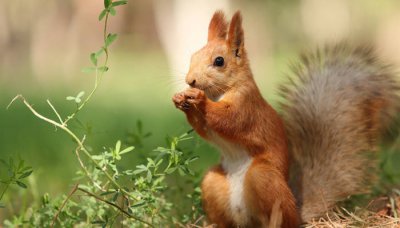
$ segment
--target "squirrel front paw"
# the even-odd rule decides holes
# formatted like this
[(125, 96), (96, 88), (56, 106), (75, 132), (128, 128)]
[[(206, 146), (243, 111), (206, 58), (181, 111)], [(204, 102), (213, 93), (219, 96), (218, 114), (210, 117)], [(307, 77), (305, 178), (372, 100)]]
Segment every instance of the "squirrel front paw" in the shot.
[(192, 107), (200, 105), (200, 104), (206, 100), (206, 97), (203, 91), (196, 88), (189, 88), (183, 92), (178, 93), (173, 96), (173, 101), (176, 107), (179, 109), (183, 111), (187, 111), (188, 110)]
[(181, 93), (176, 93), (173, 97), (172, 99), (176, 107), (177, 108), (184, 111), (189, 109), (190, 106), (188, 102), (187, 103), (185, 97), (184, 92), (179, 92)]

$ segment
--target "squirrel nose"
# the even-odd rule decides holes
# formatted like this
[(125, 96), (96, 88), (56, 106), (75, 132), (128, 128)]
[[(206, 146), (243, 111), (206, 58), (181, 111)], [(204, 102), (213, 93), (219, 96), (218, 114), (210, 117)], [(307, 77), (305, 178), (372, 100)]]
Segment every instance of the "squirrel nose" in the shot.
[(195, 85), (196, 81), (194, 78), (189, 84), (189, 85), (193, 87)]

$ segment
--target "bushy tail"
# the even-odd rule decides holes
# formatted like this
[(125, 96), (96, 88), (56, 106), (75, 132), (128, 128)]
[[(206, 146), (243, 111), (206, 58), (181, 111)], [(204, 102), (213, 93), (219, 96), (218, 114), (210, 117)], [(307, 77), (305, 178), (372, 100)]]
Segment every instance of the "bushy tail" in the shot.
[(400, 111), (400, 88), (397, 77), (389, 66), (384, 64), (377, 59), (372, 48), (361, 46), (352, 48), (342, 44), (325, 48), (308, 55), (303, 55), (299, 64), (294, 67), (294, 75), (289, 83), (281, 87), (281, 93), (284, 99), (282, 103), (282, 110), (290, 143), (292, 156), (296, 167), (293, 178), (296, 183), (295, 192), (301, 208), (302, 220), (307, 221), (321, 215), (334, 206), (336, 202), (345, 198), (350, 195), (365, 192), (367, 183), (374, 178), (370, 171), (375, 165), (372, 159), (366, 157), (368, 152), (375, 151), (383, 133), (387, 131)]

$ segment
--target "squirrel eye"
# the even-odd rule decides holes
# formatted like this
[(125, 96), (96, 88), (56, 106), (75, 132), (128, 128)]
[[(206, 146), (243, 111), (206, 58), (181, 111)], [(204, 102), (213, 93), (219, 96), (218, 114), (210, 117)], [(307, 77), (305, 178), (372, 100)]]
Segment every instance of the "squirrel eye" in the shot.
[(222, 67), (224, 64), (224, 58), (220, 56), (219, 56), (215, 58), (213, 66), (214, 65), (215, 66)]

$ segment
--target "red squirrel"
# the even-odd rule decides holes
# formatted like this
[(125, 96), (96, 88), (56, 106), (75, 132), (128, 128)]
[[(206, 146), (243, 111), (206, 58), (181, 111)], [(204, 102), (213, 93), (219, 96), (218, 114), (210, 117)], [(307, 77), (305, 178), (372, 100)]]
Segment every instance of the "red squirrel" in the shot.
[[(386, 129), (400, 109), (399, 100), (399, 87), (390, 69), (376, 60), (371, 49), (363, 47), (351, 49), (342, 44), (319, 51), (315, 54), (305, 55), (294, 71), (296, 78), (289, 83), (281, 87), (281, 95), (286, 99), (281, 105), (283, 114), (283, 118), (264, 100), (254, 80), (245, 48), (241, 13), (237, 11), (228, 24), (222, 11), (216, 11), (209, 24), (207, 45), (192, 55), (189, 72), (186, 77), (186, 82), (190, 87), (183, 92), (175, 94), (173, 98), (176, 107), (184, 112), (189, 122), (197, 133), (207, 141), (215, 145), (221, 151), (221, 163), (209, 170), (204, 177), (201, 185), (203, 206), (210, 223), (222, 227), (299, 227), (301, 223), (322, 215), (338, 201), (352, 194), (360, 192), (371, 162), (361, 156), (364, 151), (374, 150), (380, 135)], [(289, 187), (289, 155), (294, 163), (292, 172), (294, 187)]]

